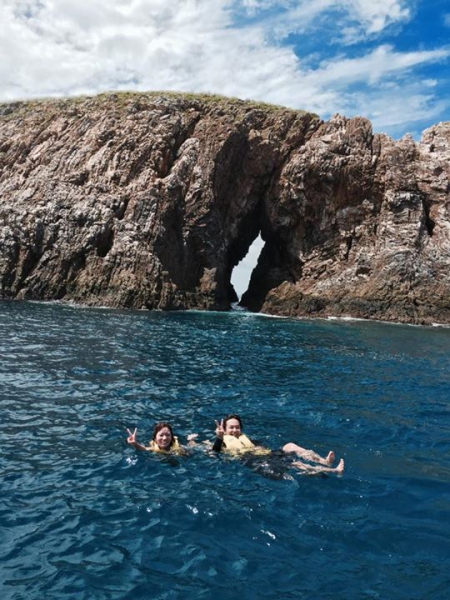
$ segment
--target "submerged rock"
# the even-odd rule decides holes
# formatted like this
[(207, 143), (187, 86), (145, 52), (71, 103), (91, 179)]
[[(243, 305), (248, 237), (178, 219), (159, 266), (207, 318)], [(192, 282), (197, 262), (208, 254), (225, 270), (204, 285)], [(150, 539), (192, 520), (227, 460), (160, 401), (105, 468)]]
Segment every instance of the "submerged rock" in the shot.
[(237, 297), (230, 282), (231, 273), (260, 232), (265, 244), (242, 303), (252, 310), (281, 315), (351, 316), (417, 323), (450, 322), (450, 217), (449, 213), (450, 123), (439, 124), (426, 131), (420, 144), (408, 137), (396, 142), (384, 135), (374, 135), (369, 121), (362, 118), (347, 119), (338, 115), (324, 123), (316, 115), (272, 106), (208, 96), (119, 93), (88, 98), (26, 102), (0, 106), (0, 297), (24, 299), (61, 299), (92, 305), (170, 310), (185, 309), (228, 310)]

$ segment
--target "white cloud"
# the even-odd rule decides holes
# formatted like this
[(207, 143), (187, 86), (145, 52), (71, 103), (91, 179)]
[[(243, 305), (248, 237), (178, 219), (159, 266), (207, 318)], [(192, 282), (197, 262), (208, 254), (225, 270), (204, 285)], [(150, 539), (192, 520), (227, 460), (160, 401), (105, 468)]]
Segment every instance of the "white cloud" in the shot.
[(394, 73), (402, 73), (405, 77), (411, 68), (416, 66), (438, 62), (444, 60), (450, 56), (450, 50), (442, 50), (407, 52), (401, 53), (395, 51), (390, 45), (381, 45), (372, 52), (360, 57), (351, 59), (343, 58), (324, 62), (321, 67), (307, 76), (313, 80), (319, 79), (322, 83), (331, 84), (339, 87), (363, 81), (369, 84), (377, 84)]
[[(317, 69), (305, 75), (306, 86), (313, 88), (332, 89), (335, 93), (334, 104), (336, 111), (348, 116), (360, 115), (371, 118), (375, 131), (388, 131), (393, 130), (400, 132), (415, 122), (438, 118), (448, 105), (445, 101), (438, 101), (433, 94), (437, 81), (427, 78), (411, 77), (411, 72), (415, 67), (426, 66), (449, 59), (450, 50), (421, 51), (406, 53), (399, 53), (389, 46), (381, 46), (372, 52), (361, 57), (353, 59), (339, 59), (325, 62)], [(316, 108), (322, 115), (326, 110), (326, 106), (321, 105)]]
[[(321, 20), (325, 19), (329, 26), (334, 22), (336, 29), (333, 33), (336, 37), (349, 41), (355, 41), (363, 36), (380, 33), (390, 25), (408, 20), (411, 16), (407, 0), (272, 0), (245, 0), (242, 5), (252, 17), (257, 18), (258, 14), (273, 30), (278, 36), (287, 35), (292, 32), (305, 33), (312, 24), (320, 24)], [(268, 10), (276, 8), (281, 12), (275, 17), (271, 14), (267, 17)], [(330, 12), (332, 16), (330, 22)]]
[(343, 0), (342, 5), (348, 8), (349, 14), (353, 13), (356, 20), (360, 21), (368, 34), (380, 32), (390, 24), (407, 20), (410, 16), (409, 3), (404, 0)]
[[(6, 101), (20, 98), (91, 93), (114, 89), (169, 90), (218, 93), (312, 110), (325, 118), (336, 111), (346, 114), (378, 115), (377, 125), (390, 126), (390, 117), (384, 123), (380, 105), (389, 106), (389, 98), (400, 98), (402, 89), (411, 87), (407, 75), (416, 81), (411, 98), (399, 116), (403, 123), (416, 120), (422, 107), (424, 114), (433, 114), (444, 105), (436, 101), (437, 87), (431, 88), (416, 75), (415, 69), (448, 60), (449, 49), (421, 50), (399, 53), (392, 44), (375, 45), (374, 40), (392, 24), (403, 22), (410, 18), (409, 3), (402, 0), (184, 0), (90, 0), (85, 3), (78, 0), (0, 0), (2, 35), (0, 42), (0, 100)], [(326, 22), (328, 41), (345, 40), (334, 56), (323, 54), (321, 39), (314, 36)], [(353, 48), (351, 56), (345, 43), (355, 41), (365, 34), (373, 40), (371, 49)], [(295, 33), (300, 41), (296, 49), (279, 41), (289, 33)], [(308, 40), (308, 54), (301, 55), (301, 40)]]

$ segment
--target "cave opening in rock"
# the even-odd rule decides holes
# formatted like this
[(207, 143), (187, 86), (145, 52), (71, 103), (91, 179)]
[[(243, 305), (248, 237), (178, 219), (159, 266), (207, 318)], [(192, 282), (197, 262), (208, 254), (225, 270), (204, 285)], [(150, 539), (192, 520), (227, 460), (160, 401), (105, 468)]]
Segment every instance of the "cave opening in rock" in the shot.
[(260, 234), (258, 235), (250, 246), (246, 255), (236, 266), (232, 271), (231, 282), (240, 302), (242, 296), (248, 289), (251, 276), (253, 271), (256, 266), (259, 257), (264, 244)]

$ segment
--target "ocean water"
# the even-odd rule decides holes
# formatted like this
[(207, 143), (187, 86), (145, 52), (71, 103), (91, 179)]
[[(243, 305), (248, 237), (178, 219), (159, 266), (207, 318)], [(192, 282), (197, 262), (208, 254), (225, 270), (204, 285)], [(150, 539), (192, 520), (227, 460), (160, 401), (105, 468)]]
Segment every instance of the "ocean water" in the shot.
[[(1, 302), (0, 307), (0, 407), (1, 413), (0, 594), (1, 600), (244, 599), (444, 600), (450, 598), (450, 330), (374, 323), (277, 319), (244, 313), (157, 313), (87, 309), (55, 304)], [(186, 457), (163, 457), (135, 450), (126, 443), (126, 427), (137, 427), (139, 440), (149, 440), (154, 422), (170, 420), (182, 443), (188, 433), (197, 432), (200, 440), (214, 440), (215, 420), (232, 411), (241, 414), (247, 434), (274, 450), (290, 440), (325, 454), (331, 449), (346, 461), (345, 475), (304, 476), (287, 461), (260, 459), (249, 462), (209, 453), (202, 442)]]

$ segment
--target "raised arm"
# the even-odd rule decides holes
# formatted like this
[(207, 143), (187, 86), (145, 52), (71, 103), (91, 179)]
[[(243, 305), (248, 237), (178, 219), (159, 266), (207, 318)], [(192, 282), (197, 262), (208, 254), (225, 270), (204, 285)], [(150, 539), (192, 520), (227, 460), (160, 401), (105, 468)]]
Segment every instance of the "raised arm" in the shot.
[(223, 419), (219, 422), (220, 421), (215, 421), (216, 427), (215, 434), (216, 432), (216, 439), (212, 447), (212, 451), (219, 452), (223, 449), (224, 445), (223, 439), (225, 432)]
[(133, 432), (128, 429), (126, 429), (128, 435), (127, 439), (127, 443), (131, 445), (135, 448), (141, 450), (148, 450), (148, 448), (142, 444), (137, 441), (137, 428), (135, 428)]

